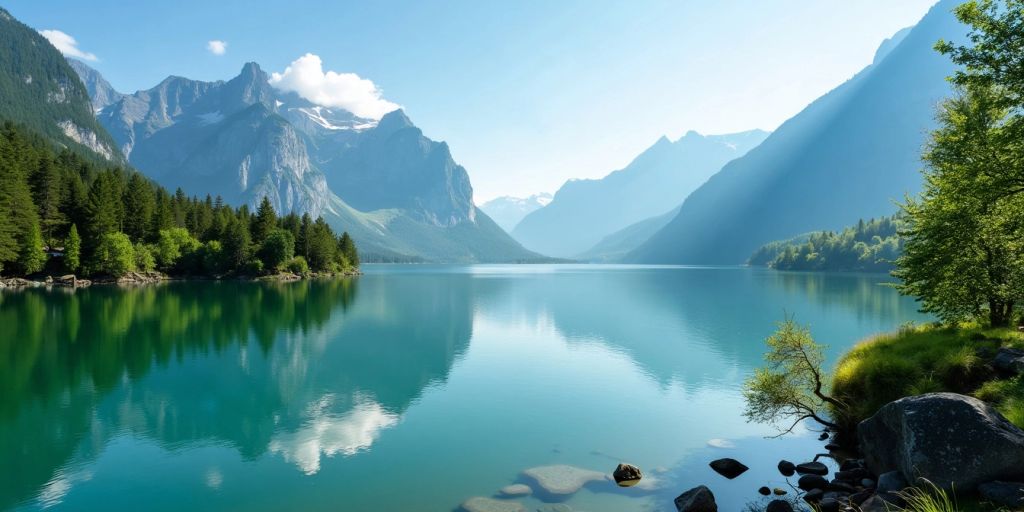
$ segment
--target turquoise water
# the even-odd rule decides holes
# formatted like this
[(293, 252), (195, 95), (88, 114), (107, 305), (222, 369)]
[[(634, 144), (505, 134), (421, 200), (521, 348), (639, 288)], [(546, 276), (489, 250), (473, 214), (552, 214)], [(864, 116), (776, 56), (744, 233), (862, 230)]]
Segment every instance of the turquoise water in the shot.
[[(531, 467), (562, 463), (609, 473), (620, 460), (644, 467), (650, 487), (621, 490), (606, 482), (594, 482), (563, 501), (577, 511), (674, 510), (672, 498), (696, 484), (708, 484), (717, 495), (721, 510), (737, 510), (756, 497), (757, 487), (786, 485), (774, 467), (779, 458), (801, 459), (822, 451), (814, 433), (805, 431), (780, 439), (765, 439), (774, 429), (742, 421), (740, 384), (762, 360), (763, 340), (787, 312), (810, 326), (833, 358), (863, 336), (923, 319), (912, 301), (879, 284), (886, 276), (782, 273), (757, 269), (602, 266), (379, 266), (357, 279), (290, 283), (191, 282), (129, 289), (95, 287), (75, 292), (34, 290), (0, 295), (0, 509), (107, 510), (238, 510), (451, 511), (472, 496), (491, 496)], [(732, 482), (712, 473), (706, 462), (728, 455), (744, 462), (752, 469)], [(534, 511), (555, 497), (541, 493), (517, 501)]]

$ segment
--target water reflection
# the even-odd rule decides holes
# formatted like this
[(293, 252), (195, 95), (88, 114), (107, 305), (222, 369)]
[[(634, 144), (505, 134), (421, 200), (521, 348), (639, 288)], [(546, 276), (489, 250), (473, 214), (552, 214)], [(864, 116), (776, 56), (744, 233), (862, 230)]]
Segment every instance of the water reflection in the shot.
[[(171, 510), (187, 507), (268, 510), (283, 508), (373, 510), (450, 508), (470, 495), (489, 495), (530, 466), (561, 462), (601, 469), (620, 458), (671, 469), (662, 477), (674, 486), (701, 475), (689, 473), (706, 451), (764, 451), (758, 429), (738, 420), (738, 384), (761, 360), (762, 340), (785, 310), (812, 324), (815, 334), (838, 352), (858, 337), (917, 317), (913, 303), (878, 285), (884, 276), (792, 274), (739, 269), (683, 269), (575, 267), (448, 267), (402, 266), (371, 269), (360, 279), (286, 283), (199, 282), (130, 289), (97, 287), (72, 293), (38, 290), (0, 294), (0, 468), (11, 468), (0, 481), (0, 508), (64, 505), (74, 509), (130, 509), (143, 500)], [(630, 511), (639, 507), (623, 495), (604, 494), (576, 508)], [(147, 466), (153, 475), (136, 476), (136, 464)]]

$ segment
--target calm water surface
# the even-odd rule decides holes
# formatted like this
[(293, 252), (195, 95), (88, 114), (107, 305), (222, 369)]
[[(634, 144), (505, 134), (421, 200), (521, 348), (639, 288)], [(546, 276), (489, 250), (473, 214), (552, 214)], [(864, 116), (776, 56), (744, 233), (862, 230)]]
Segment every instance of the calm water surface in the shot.
[[(786, 312), (809, 325), (833, 358), (860, 337), (920, 319), (914, 303), (881, 284), (886, 276), (799, 274), (736, 268), (561, 266), (368, 266), (359, 279), (276, 284), (195, 282), (131, 289), (96, 287), (76, 292), (34, 290), (0, 294), (0, 509), (107, 510), (239, 510), (450, 511), (471, 496), (490, 496), (534, 465), (567, 464), (609, 473), (620, 460), (641, 465), (657, 486), (624, 490), (597, 481), (563, 502), (580, 511), (674, 510), (672, 498), (696, 484), (709, 484), (724, 510), (739, 510), (761, 485), (785, 485), (774, 467), (779, 458), (809, 457), (821, 450), (814, 434), (804, 431), (784, 439), (764, 439), (774, 430), (742, 421), (740, 384), (761, 361), (764, 339)], [(707, 469), (707, 461), (729, 455), (753, 468), (729, 482)], [(544, 494), (519, 500), (529, 510), (543, 509)]]

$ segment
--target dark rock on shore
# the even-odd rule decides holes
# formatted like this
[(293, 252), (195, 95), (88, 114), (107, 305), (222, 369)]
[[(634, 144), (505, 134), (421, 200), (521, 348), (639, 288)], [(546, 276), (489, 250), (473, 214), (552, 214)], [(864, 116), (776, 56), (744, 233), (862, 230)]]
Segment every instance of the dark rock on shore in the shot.
[[(925, 478), (942, 488), (968, 492), (976, 489), (979, 484), (999, 480), (1024, 481), (1024, 431), (1013, 425), (993, 408), (976, 398), (950, 393), (933, 393), (900, 399), (884, 406), (873, 416), (861, 422), (858, 428), (858, 436), (868, 469), (877, 474), (898, 471), (908, 481)], [(879, 478), (879, 490), (883, 486)]]
[(630, 487), (639, 483), (642, 478), (642, 471), (637, 467), (630, 464), (620, 463), (614, 471), (613, 473), (613, 477), (617, 485), (621, 487)]
[(808, 462), (802, 463), (796, 466), (796, 472), (802, 475), (818, 475), (823, 476), (829, 473), (828, 467), (824, 464), (820, 462), (812, 461), (814, 462)]
[(778, 499), (772, 501), (768, 504), (766, 508), (766, 512), (793, 512), (794, 510), (792, 504), (787, 501)]
[(701, 485), (685, 492), (676, 498), (674, 501), (678, 512), (717, 512), (718, 508), (713, 493), (705, 486)]
[(979, 485), (978, 490), (981, 497), (986, 500), (1005, 507), (1013, 507), (1014, 511), (1024, 509), (1024, 483), (995, 481)]
[(811, 491), (816, 489), (823, 490), (827, 488), (828, 482), (825, 478), (819, 475), (804, 475), (799, 478), (797, 486), (801, 489), (807, 491)]
[(995, 357), (992, 363), (995, 368), (1004, 374), (1015, 375), (1024, 374), (1024, 350), (1009, 348), (1000, 348)]
[(733, 479), (748, 470), (749, 468), (735, 459), (728, 458), (724, 458), (713, 461), (709, 464), (712, 469), (719, 474), (729, 479)]

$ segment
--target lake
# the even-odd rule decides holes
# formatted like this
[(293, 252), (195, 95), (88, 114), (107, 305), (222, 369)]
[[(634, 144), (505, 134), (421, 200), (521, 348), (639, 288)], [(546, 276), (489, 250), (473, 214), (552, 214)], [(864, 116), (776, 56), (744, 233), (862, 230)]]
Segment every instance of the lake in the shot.
[[(723, 510), (740, 510), (762, 485), (787, 487), (775, 467), (780, 457), (800, 462), (823, 450), (815, 432), (804, 430), (780, 439), (765, 439), (777, 431), (742, 420), (741, 382), (762, 362), (763, 340), (787, 313), (810, 326), (817, 340), (828, 344), (831, 360), (862, 337), (912, 321), (926, 321), (912, 300), (899, 296), (881, 275), (783, 273), (760, 269), (572, 265), (492, 266), (367, 265), (361, 278), (286, 283), (182, 282), (129, 289), (97, 286), (72, 292), (58, 289), (0, 292), (0, 509), (107, 510), (237, 510), (452, 511), (471, 496), (492, 496), (505, 485), (529, 481), (520, 474), (531, 467), (565, 464), (609, 474), (621, 460), (639, 465), (649, 486), (625, 489), (597, 480), (565, 498), (540, 491), (517, 501), (533, 512), (557, 500), (577, 511), (674, 511), (673, 498), (694, 485), (708, 484)], [(708, 461), (733, 456), (752, 468), (731, 482), (709, 470)]]

